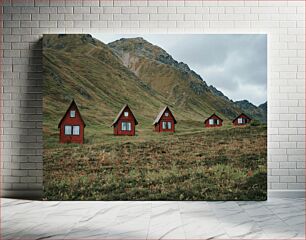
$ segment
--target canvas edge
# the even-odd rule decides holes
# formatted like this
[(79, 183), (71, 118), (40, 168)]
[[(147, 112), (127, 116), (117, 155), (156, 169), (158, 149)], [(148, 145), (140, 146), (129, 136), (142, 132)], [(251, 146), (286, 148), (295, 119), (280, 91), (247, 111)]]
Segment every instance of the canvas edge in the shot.
[[(22, 199), (35, 200), (39, 200), (41, 199), (43, 194), (43, 190), (34, 190), (28, 189), (30, 190), (2, 190), (1, 195), (2, 198), (9, 198)], [(268, 190), (268, 200), (272, 198), (305, 198), (305, 194), (306, 194), (305, 190)]]

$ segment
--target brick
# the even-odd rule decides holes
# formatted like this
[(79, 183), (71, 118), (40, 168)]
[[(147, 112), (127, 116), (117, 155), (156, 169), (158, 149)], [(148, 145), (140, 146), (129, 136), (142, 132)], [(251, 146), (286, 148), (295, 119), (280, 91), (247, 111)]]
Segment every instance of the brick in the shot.
[(121, 13), (126, 14), (134, 14), (138, 13), (138, 8), (136, 7), (125, 7), (121, 8)]
[(49, 14), (56, 14), (57, 12), (57, 7), (40, 7), (40, 13)]
[(140, 21), (144, 20), (146, 20), (144, 21), (149, 20), (149, 14), (134, 14), (130, 15), (130, 20), (140, 20)]
[(280, 176), (280, 182), (283, 183), (281, 182), (290, 183), (295, 183), (296, 181), (296, 176)]
[(39, 7), (22, 7), (21, 9), (21, 13), (31, 13), (31, 14), (35, 13), (39, 13)]
[(158, 7), (157, 11), (159, 11), (157, 12), (163, 14), (167, 13), (169, 14), (174, 13), (175, 15), (176, 11), (176, 7)]
[(65, 14), (64, 17), (65, 15), (65, 20), (82, 20), (83, 19), (83, 15), (81, 14)]
[(40, 21), (39, 23), (40, 27), (50, 28), (51, 27), (57, 27), (57, 21)]
[(65, 6), (73, 7), (77, 7), (77, 6), (81, 7), (82, 5), (82, 0), (68, 0), (70, 1), (66, 1)]
[(184, 14), (189, 13), (195, 13), (196, 12), (195, 8), (196, 9), (195, 7), (177, 7), (177, 13), (186, 13)]
[(89, 1), (82, 1), (84, 7), (85, 6), (92, 6), (99, 7), (100, 5), (100, 1), (98, 0), (91, 0)]
[(81, 28), (89, 28), (90, 26), (90, 21), (74, 21), (74, 27)]
[(15, 14), (13, 15), (12, 16), (12, 20), (31, 20), (31, 14)]
[(34, 28), (39, 27), (39, 21), (21, 21), (21, 27), (24, 28)]
[(167, 6), (167, 1), (159, 0), (148, 0), (148, 6)]
[(121, 8), (119, 7), (104, 7), (104, 9), (103, 13), (109, 14), (110, 13), (121, 13)]
[(137, 7), (143, 6), (147, 6), (148, 4), (147, 0), (130, 0), (130, 6), (139, 6)]
[[(73, 9), (73, 13), (75, 13), (80, 14), (78, 13), (89, 14), (91, 12), (91, 8), (89, 7), (74, 7)], [(104, 12), (103, 11), (102, 7), (101, 10), (103, 12), (98, 12), (100, 13)], [(95, 9), (95, 7), (92, 8)]]
[(49, 14), (32, 14), (32, 21), (35, 22), (37, 20), (49, 20)]
[(157, 7), (139, 7), (138, 9), (139, 13), (157, 13)]

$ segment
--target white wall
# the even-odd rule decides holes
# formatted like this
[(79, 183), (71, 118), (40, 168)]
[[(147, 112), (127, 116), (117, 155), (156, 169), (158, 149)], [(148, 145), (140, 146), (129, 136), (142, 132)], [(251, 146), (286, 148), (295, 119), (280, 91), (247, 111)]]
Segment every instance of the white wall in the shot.
[(305, 24), (304, 20), (305, 8), (304, 1), (188, 1), (126, 0), (122, 1), (110, 0), (61, 1), (53, 0), (4, 0), (2, 9), (3, 13), (3, 59), (2, 100), (3, 106), (1, 116), (2, 150), (1, 154), (2, 184), (2, 196), (13, 197), (33, 197), (41, 195), (43, 178), (42, 147), (42, 52), (40, 39), (44, 33), (132, 32), (136, 33), (151, 32), (179, 33), (183, 32), (212, 33), (267, 33), (269, 40), (268, 118), (268, 178), (270, 194), (288, 196), (302, 195), (305, 188), (305, 71)]

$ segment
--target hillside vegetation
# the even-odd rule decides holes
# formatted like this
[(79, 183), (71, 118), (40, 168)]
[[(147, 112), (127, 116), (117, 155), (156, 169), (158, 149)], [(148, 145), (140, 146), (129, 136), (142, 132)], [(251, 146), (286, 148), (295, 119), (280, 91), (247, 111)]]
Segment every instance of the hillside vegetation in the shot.
[[(266, 138), (267, 132), (263, 114), (264, 106), (260, 109), (253, 105), (233, 102), (212, 86), (208, 86), (204, 80), (184, 63), (179, 63), (161, 48), (153, 45), (141, 38), (119, 40), (107, 45), (85, 34), (70, 35), (58, 34), (43, 37), (43, 58), (44, 74), (43, 101), (44, 177), (45, 199), (56, 200), (158, 200), (227, 200), (232, 199), (247, 200), (262, 200), (266, 198), (266, 166), (267, 154)], [(65, 113), (74, 98), (86, 125), (83, 145), (67, 144), (59, 144), (59, 136), (58, 123)], [(124, 137), (114, 136), (111, 124), (124, 104), (128, 103), (139, 123), (136, 128), (136, 135), (132, 137)], [(159, 134), (153, 131), (152, 123), (158, 113), (165, 105), (169, 106), (177, 121), (175, 134)], [(244, 109), (254, 109), (246, 113), (259, 121), (256, 125), (234, 128), (231, 120)], [(222, 127), (213, 129), (204, 128), (204, 120), (214, 112), (225, 120)]]

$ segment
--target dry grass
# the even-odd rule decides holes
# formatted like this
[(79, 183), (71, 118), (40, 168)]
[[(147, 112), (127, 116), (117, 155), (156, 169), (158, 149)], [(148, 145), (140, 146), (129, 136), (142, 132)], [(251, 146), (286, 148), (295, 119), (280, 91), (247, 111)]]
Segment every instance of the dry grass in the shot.
[(117, 137), (111, 141), (94, 144), (86, 144), (82, 146), (72, 145), (62, 145), (44, 150), (44, 174), (45, 198), (51, 200), (180, 200), (266, 200), (266, 164), (267, 160), (266, 127), (261, 126), (251, 127), (222, 129), (185, 134), (164, 134), (149, 138), (142, 139), (130, 137)]

